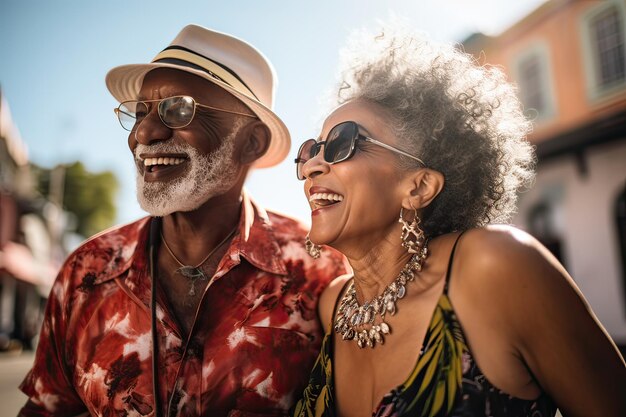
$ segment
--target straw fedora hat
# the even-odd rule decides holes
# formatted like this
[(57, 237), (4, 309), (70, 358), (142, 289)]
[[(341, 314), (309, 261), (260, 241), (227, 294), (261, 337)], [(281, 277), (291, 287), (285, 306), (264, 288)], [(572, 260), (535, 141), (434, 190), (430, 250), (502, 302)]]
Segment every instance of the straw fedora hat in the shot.
[(187, 25), (176, 37), (169, 46), (162, 51), (148, 64), (135, 64), (118, 66), (109, 71), (106, 77), (106, 85), (111, 93), (119, 102), (136, 99), (145, 75), (150, 71), (157, 68), (172, 68), (197, 75), (225, 89), (249, 107), (268, 127), (271, 133), (271, 140), (267, 152), (255, 162), (254, 166), (258, 168), (268, 167), (278, 164), (287, 156), (290, 146), (290, 135), (284, 123), (272, 110), (277, 82), (274, 70), (270, 62), (253, 46), (235, 37), (195, 25)]

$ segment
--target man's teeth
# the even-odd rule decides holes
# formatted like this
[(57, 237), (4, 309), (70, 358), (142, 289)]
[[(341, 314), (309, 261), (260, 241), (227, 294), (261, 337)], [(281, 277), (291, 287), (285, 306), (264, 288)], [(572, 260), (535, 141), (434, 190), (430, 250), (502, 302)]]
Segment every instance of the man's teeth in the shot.
[(161, 157), (157, 158), (146, 158), (143, 162), (144, 166), (165, 165), (177, 165), (182, 163), (186, 159), (182, 158), (164, 157)]
[(311, 195), (310, 194), (309, 201), (312, 202), (318, 203), (333, 202), (338, 202), (342, 201), (344, 197), (341, 195), (333, 193), (315, 193)]

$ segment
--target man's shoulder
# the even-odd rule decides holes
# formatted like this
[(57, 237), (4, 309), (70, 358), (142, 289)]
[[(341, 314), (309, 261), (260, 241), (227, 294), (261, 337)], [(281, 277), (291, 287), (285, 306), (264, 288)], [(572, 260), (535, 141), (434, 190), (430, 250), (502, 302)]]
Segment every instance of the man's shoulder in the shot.
[(283, 256), (293, 261), (296, 260), (303, 261), (307, 269), (311, 270), (316, 269), (328, 274), (333, 278), (346, 272), (348, 268), (344, 257), (341, 253), (330, 247), (324, 246), (318, 259), (314, 259), (305, 251), (305, 239), (309, 230), (308, 226), (298, 219), (282, 214), (267, 210), (273, 233), (283, 252)]
[(266, 210), (274, 234), (286, 237), (291, 237), (295, 239), (304, 239), (308, 231), (308, 227), (303, 222), (296, 218), (288, 215), (270, 210)]
[(91, 237), (84, 242), (72, 253), (68, 257), (61, 272), (72, 272), (68, 275), (83, 281), (85, 276), (90, 276), (94, 284), (113, 278), (128, 269), (138, 248), (144, 247), (147, 240), (147, 234), (150, 223), (150, 218), (146, 217), (130, 223), (113, 227)]
[(150, 224), (150, 217), (145, 217), (127, 224), (114, 226), (94, 235), (83, 242), (70, 256), (80, 256), (91, 252), (95, 249), (114, 248), (112, 249), (136, 245), (142, 235), (144, 235)]

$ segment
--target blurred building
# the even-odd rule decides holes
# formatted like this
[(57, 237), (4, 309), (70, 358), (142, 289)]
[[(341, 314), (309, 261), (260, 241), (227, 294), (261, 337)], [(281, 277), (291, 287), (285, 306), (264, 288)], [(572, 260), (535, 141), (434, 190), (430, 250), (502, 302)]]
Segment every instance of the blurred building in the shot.
[(30, 347), (32, 340), (36, 337), (44, 298), (48, 293), (55, 276), (57, 266), (53, 259), (53, 255), (58, 246), (51, 231), (52, 224), (43, 213), (52, 205), (36, 193), (35, 180), (31, 172), (26, 146), (21, 139), (19, 131), (13, 122), (8, 104), (0, 89), (0, 351)]
[(534, 122), (534, 131), (529, 139), (536, 145), (538, 160), (536, 184), (531, 190), (521, 195), (519, 210), (514, 222), (537, 237), (561, 260), (582, 290), (598, 317), (618, 344), (626, 346), (626, 50), (626, 0), (549, 0), (498, 36), (474, 34), (463, 42), (463, 47), (481, 62), (500, 66), (517, 85), (526, 113)]

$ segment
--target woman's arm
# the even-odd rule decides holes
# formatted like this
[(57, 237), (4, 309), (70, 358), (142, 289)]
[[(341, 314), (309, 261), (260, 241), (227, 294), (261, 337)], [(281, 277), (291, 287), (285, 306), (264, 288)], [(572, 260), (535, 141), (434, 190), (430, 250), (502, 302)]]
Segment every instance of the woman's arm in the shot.
[(626, 416), (626, 366), (616, 347), (592, 311), (579, 289), (560, 263), (536, 240), (529, 235), (512, 227), (500, 226), (469, 231), (463, 239), (463, 263), (460, 278), (471, 282), (480, 292), (489, 296), (489, 303), (481, 303), (494, 314), (500, 314), (512, 347), (525, 363), (537, 382), (555, 401), (564, 416), (593, 417)]

